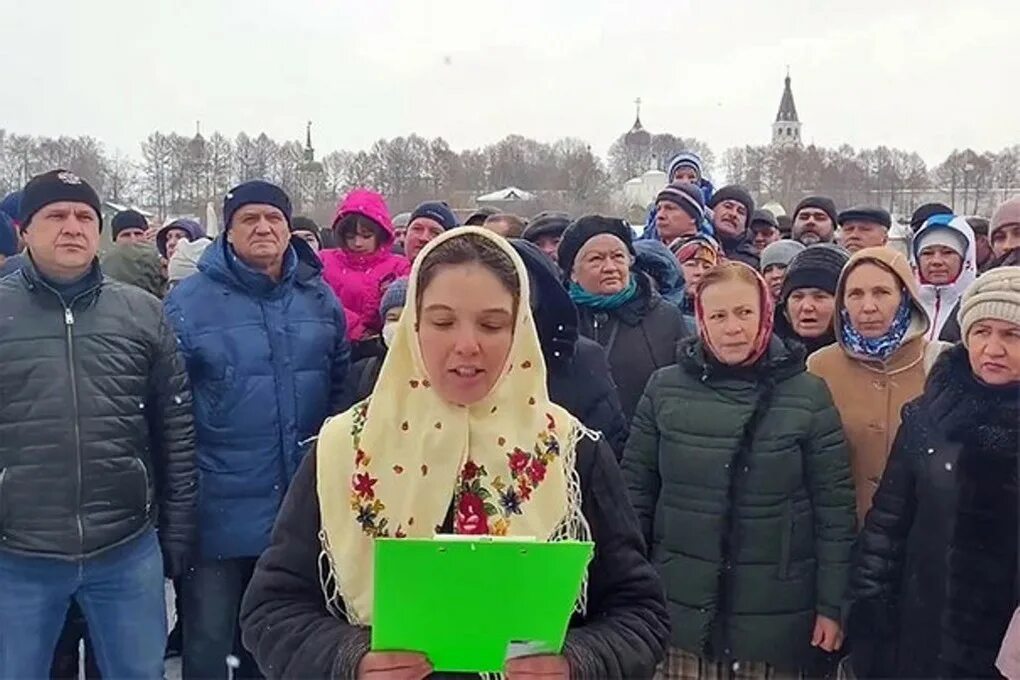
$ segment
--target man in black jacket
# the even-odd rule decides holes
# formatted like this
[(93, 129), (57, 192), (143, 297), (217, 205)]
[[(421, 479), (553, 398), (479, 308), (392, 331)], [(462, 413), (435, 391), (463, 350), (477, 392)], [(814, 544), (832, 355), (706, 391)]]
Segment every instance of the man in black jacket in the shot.
[(755, 203), (749, 192), (744, 187), (737, 185), (730, 185), (721, 188), (714, 193), (707, 206), (712, 209), (712, 217), (717, 239), (722, 246), (728, 259), (740, 261), (757, 270), (759, 266), (759, 254), (753, 244), (754, 236), (749, 227), (755, 208)]
[(0, 677), (46, 677), (67, 608), (75, 600), (85, 614), (103, 677), (162, 678), (166, 625), (163, 577), (182, 570), (193, 535), (196, 477), (190, 389), (159, 300), (137, 288), (103, 278), (96, 256), (102, 224), (99, 199), (92, 187), (71, 172), (56, 170), (35, 177), (27, 184), (20, 205), (19, 225), (27, 245), (27, 263), (21, 271), (0, 281), (0, 639)]

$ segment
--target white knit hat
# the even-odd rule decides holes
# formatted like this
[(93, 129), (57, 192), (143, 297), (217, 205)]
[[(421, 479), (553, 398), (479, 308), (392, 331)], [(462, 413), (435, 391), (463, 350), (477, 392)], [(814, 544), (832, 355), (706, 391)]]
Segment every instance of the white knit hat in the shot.
[(176, 283), (197, 272), (197, 264), (205, 250), (212, 242), (209, 238), (200, 238), (193, 241), (179, 241), (173, 256), (169, 259), (167, 267), (167, 278), (170, 283)]
[(976, 323), (984, 319), (1000, 320), (1020, 326), (1020, 267), (1011, 266), (992, 269), (981, 276), (967, 289), (962, 298), (958, 314), (963, 344), (967, 345), (970, 328)]

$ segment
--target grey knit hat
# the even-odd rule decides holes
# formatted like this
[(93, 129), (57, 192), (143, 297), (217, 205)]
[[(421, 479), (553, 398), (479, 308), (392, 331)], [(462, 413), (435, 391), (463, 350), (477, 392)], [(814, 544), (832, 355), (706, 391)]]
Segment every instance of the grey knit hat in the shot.
[(762, 250), (760, 258), (760, 271), (763, 272), (770, 266), (777, 265), (788, 267), (796, 255), (806, 249), (804, 245), (797, 241), (789, 240), (782, 240), (771, 243)]
[(381, 299), (379, 311), (381, 316), (385, 317), (387, 312), (391, 309), (405, 306), (408, 288), (408, 278), (404, 277), (393, 281), (387, 288)]
[(1008, 266), (991, 270), (980, 276), (967, 290), (962, 297), (958, 316), (963, 344), (967, 346), (970, 328), (979, 321), (985, 319), (993, 319), (1007, 322), (1020, 326), (1020, 267)]

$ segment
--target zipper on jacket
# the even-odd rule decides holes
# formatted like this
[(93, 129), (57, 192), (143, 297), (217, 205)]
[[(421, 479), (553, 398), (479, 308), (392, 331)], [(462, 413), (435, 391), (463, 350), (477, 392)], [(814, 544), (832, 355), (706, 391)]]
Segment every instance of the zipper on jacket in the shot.
[(941, 305), (941, 291), (936, 288), (935, 295), (935, 302), (934, 313), (931, 322), (931, 330), (928, 340), (933, 340), (938, 336), (938, 323)]
[(79, 554), (84, 552), (84, 531), (81, 513), (83, 490), (83, 457), (81, 443), (80, 410), (74, 354), (73, 328), (75, 321), (74, 316), (70, 306), (64, 306), (68, 361), (70, 373), (74, 421), (74, 428), (76, 459), (76, 503), (75, 512), (76, 524), (79, 542)]

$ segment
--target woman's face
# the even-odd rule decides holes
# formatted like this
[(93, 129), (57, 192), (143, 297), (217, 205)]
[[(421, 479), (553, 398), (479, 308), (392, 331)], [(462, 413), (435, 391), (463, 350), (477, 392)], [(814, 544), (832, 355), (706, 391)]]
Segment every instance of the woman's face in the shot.
[(1020, 325), (993, 319), (982, 319), (973, 325), (968, 334), (968, 354), (972, 371), (976, 377), (986, 384), (998, 386), (1020, 382)]
[(876, 264), (865, 262), (854, 268), (847, 278), (844, 288), (844, 303), (852, 325), (864, 338), (878, 338), (887, 333), (892, 324), (902, 300), (901, 285), (899, 281), (892, 273)]
[(738, 365), (747, 360), (753, 351), (761, 323), (761, 307), (760, 294), (756, 286), (740, 280), (729, 280), (712, 284), (701, 292), (701, 304), (704, 316), (704, 331), (718, 360), (726, 365)]
[(478, 402), (488, 394), (501, 376), (512, 345), (515, 321), (513, 295), (493, 273), (480, 263), (442, 266), (421, 295), (418, 339), (426, 370), (436, 392), (447, 402), (465, 406)]
[(693, 258), (681, 263), (681, 265), (688, 295), (693, 295), (698, 285), (704, 277), (713, 267), (712, 263), (700, 258)]
[(627, 248), (623, 241), (611, 234), (600, 234), (588, 240), (577, 255), (572, 274), (572, 279), (589, 293), (600, 295), (611, 295), (622, 291), (629, 285), (631, 258)]
[(832, 322), (835, 306), (835, 297), (826, 291), (816, 288), (799, 288), (790, 293), (786, 305), (786, 314), (795, 333), (802, 338), (816, 338), (824, 336), (832, 327)]

